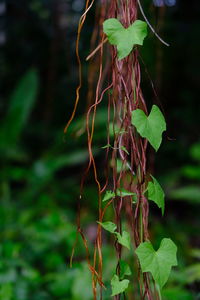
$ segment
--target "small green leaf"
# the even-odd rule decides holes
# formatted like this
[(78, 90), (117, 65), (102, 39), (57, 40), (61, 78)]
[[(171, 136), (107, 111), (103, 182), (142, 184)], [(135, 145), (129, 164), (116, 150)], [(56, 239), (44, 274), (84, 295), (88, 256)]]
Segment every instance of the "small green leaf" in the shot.
[(117, 237), (118, 243), (122, 245), (130, 250), (130, 234), (128, 232), (124, 231), (123, 230), (122, 235), (120, 233), (116, 232), (115, 233)]
[(115, 193), (109, 190), (107, 191), (106, 192), (102, 200), (102, 202), (105, 202), (113, 198), (114, 196), (115, 198)]
[(116, 165), (117, 173), (120, 173), (123, 169), (123, 171), (128, 170), (128, 168), (127, 164), (123, 163), (121, 160), (117, 159), (116, 161), (112, 160), (110, 161), (110, 165), (113, 169)]
[(147, 190), (148, 192), (148, 199), (151, 200), (156, 203), (159, 208), (161, 208), (162, 212), (162, 216), (164, 214), (164, 210), (165, 204), (164, 199), (165, 195), (163, 190), (162, 188), (156, 179), (151, 175), (153, 182), (150, 181), (148, 184)]
[(115, 233), (116, 228), (117, 228), (116, 224), (113, 223), (109, 221), (105, 222), (96, 222), (99, 224), (106, 230), (112, 233)]
[(143, 110), (139, 109), (132, 111), (132, 123), (136, 128), (138, 132), (142, 137), (147, 139), (155, 150), (157, 151), (159, 149), (162, 139), (162, 134), (166, 129), (166, 123), (163, 115), (159, 108), (155, 105), (153, 105), (150, 113), (147, 117)]
[(131, 275), (132, 274), (131, 270), (129, 266), (125, 261), (121, 260), (120, 260), (119, 264), (120, 268), (120, 280), (125, 279), (123, 278), (127, 275)]
[(115, 18), (111, 18), (104, 21), (103, 26), (103, 30), (105, 34), (106, 34), (111, 45), (117, 45), (118, 59), (122, 59), (129, 55), (135, 45), (143, 45), (143, 41), (144, 39), (147, 35), (147, 25), (144, 21), (138, 20), (137, 20), (131, 25), (127, 28), (124, 28), (122, 24), (116, 19)]
[(112, 145), (108, 144), (102, 147), (100, 148), (104, 149), (112, 147), (110, 146)]
[(122, 197), (129, 196), (133, 196), (135, 199), (136, 194), (128, 191), (122, 188), (116, 190), (116, 194), (113, 192), (109, 190), (107, 191), (106, 192), (102, 200), (102, 202), (105, 202), (115, 197), (116, 196)]
[(119, 188), (118, 190), (117, 188), (116, 195), (120, 197), (130, 196), (134, 196), (136, 194), (132, 192), (130, 192), (128, 191), (123, 188)]
[(110, 137), (114, 137), (116, 135), (120, 135), (124, 133), (126, 133), (126, 131), (122, 128), (120, 129), (117, 125), (113, 126), (113, 123), (110, 123), (109, 126), (109, 133)]
[(129, 155), (129, 153), (125, 146), (121, 146), (121, 149)]
[(152, 275), (156, 283), (162, 288), (167, 281), (171, 270), (171, 267), (177, 265), (177, 260), (176, 256), (177, 248), (173, 241), (171, 239), (165, 238), (161, 241), (161, 243), (159, 248), (156, 252), (150, 242), (145, 242), (140, 244), (136, 250), (136, 253), (139, 259), (142, 271), (143, 272), (150, 272)]
[(121, 281), (120, 281), (118, 276), (116, 275), (114, 275), (111, 281), (112, 293), (112, 297), (119, 294), (123, 293), (128, 287), (129, 283), (129, 280), (125, 279)]
[(137, 198), (137, 194), (135, 192), (132, 198), (132, 202), (133, 204), (137, 203), (138, 199)]

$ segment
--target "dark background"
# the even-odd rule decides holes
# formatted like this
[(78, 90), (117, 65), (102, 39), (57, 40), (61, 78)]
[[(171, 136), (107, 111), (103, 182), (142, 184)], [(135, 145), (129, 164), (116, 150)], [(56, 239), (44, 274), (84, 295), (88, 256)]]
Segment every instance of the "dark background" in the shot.
[[(90, 275), (87, 268), (83, 243), (79, 239), (75, 254), (73, 268), (69, 269), (69, 260), (76, 235), (76, 220), (80, 181), (88, 157), (85, 133), (77, 134), (84, 127), (84, 113), (86, 108), (87, 78), (88, 65), (84, 59), (90, 52), (89, 45), (94, 23), (95, 7), (89, 13), (81, 36), (80, 51), (83, 63), (83, 85), (80, 102), (76, 116), (66, 136), (62, 132), (72, 112), (75, 99), (75, 90), (78, 82), (77, 65), (75, 54), (75, 44), (78, 21), (84, 7), (84, 0), (16, 0), (0, 1), (0, 77), (1, 95), (0, 110), (1, 118), (0, 141), (1, 178), (0, 189), (1, 196), (0, 215), (0, 300), (88, 300), (92, 299)], [(155, 103), (163, 107), (168, 126), (162, 146), (155, 158), (154, 153), (150, 154), (151, 167), (164, 188), (166, 195), (166, 215), (161, 219), (159, 210), (151, 202), (150, 207), (150, 233), (154, 245), (158, 246), (162, 237), (171, 237), (177, 245), (179, 266), (172, 271), (169, 281), (163, 291), (163, 300), (185, 300), (200, 299), (200, 220), (199, 216), (200, 196), (200, 127), (199, 123), (200, 107), (199, 95), (200, 77), (200, 40), (200, 2), (196, 0), (165, 1), (166, 5), (159, 7), (164, 1), (154, 1), (147, 0), (144, 8), (149, 19), (165, 40), (170, 43), (170, 47), (165, 47), (150, 33), (141, 52), (145, 67), (141, 61), (143, 78), (142, 87), (148, 105)], [(97, 190), (91, 173), (85, 185), (82, 209), (82, 223), (92, 250), (97, 216)], [(104, 277), (107, 288), (103, 299), (110, 299), (110, 280), (115, 271), (116, 263), (115, 253), (110, 236), (105, 233), (103, 250), (105, 270)], [(98, 109), (94, 142), (95, 157), (99, 163), (104, 155), (101, 148), (106, 144), (106, 102)], [(155, 97), (151, 87), (151, 80), (153, 81), (159, 96), (159, 100)], [(130, 287), (129, 299), (138, 299)], [(126, 258), (131, 261), (131, 257), (126, 253)]]

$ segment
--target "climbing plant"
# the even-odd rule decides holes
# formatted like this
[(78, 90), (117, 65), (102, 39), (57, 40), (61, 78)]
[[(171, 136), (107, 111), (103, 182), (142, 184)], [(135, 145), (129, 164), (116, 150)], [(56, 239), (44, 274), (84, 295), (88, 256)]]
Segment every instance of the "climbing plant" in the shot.
[[(92, 46), (98, 42), (98, 45), (87, 58), (90, 62), (88, 88), (89, 86), (86, 120), (86, 128), (88, 144), (89, 160), (81, 185), (80, 201), (81, 200), (84, 183), (89, 170), (93, 168), (94, 176), (98, 190), (98, 202), (99, 212), (97, 224), (97, 234), (93, 254), (93, 260), (89, 252), (87, 241), (83, 233), (79, 218), (78, 225), (78, 230), (83, 240), (87, 253), (88, 266), (92, 276), (93, 299), (103, 299), (103, 291), (104, 286), (103, 277), (102, 230), (108, 231), (114, 238), (114, 246), (116, 250), (117, 258), (116, 272), (111, 279), (112, 296), (120, 300), (120, 295), (125, 293), (131, 282), (131, 268), (122, 258), (122, 253), (124, 249), (131, 251), (132, 258), (137, 261), (138, 269), (138, 282), (141, 298), (150, 300), (161, 299), (161, 290), (167, 281), (172, 267), (177, 265), (176, 253), (178, 248), (170, 238), (163, 237), (159, 248), (155, 250), (150, 240), (148, 228), (149, 206), (149, 201), (153, 201), (161, 210), (161, 214), (164, 215), (165, 203), (164, 191), (158, 181), (149, 171), (147, 167), (148, 157), (147, 148), (151, 147), (157, 152), (161, 145), (163, 132), (166, 131), (166, 123), (162, 112), (158, 106), (153, 104), (149, 113), (141, 88), (141, 75), (139, 59), (140, 47), (145, 47), (144, 41), (148, 33), (148, 27), (161, 42), (167, 45), (155, 31), (146, 17), (141, 4), (139, 0), (122, 0), (118, 1), (112, 0), (103, 2), (97, 7), (96, 26), (92, 38)], [(93, 139), (95, 127), (95, 118), (98, 107), (102, 101), (107, 101), (108, 105), (107, 126), (107, 144), (102, 147), (105, 154), (106, 175), (103, 184), (99, 179), (99, 173), (104, 170), (98, 170), (93, 152)], [(76, 91), (76, 100), (73, 113), (65, 128), (65, 133), (74, 117), (79, 100), (79, 92), (82, 84), (81, 73), (81, 61), (79, 55), (79, 42), (83, 25), (87, 14), (95, 2), (87, 0), (85, 10), (79, 22), (76, 50), (79, 66), (79, 75), (80, 83)], [(113, 220), (104, 220), (108, 207), (113, 207), (114, 215)], [(128, 221), (129, 228), (124, 228), (122, 221), (123, 213)], [(138, 19), (138, 7), (144, 20)], [(95, 92), (91, 92), (95, 84), (96, 79), (96, 85)]]

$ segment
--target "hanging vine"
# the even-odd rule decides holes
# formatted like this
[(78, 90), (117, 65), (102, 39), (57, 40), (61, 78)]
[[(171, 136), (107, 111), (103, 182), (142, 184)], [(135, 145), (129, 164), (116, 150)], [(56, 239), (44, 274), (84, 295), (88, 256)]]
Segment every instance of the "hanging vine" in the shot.
[[(176, 246), (170, 238), (163, 238), (159, 248), (156, 252), (150, 242), (148, 230), (149, 201), (155, 202), (163, 215), (165, 206), (164, 199), (164, 193), (158, 181), (152, 175), (147, 173), (147, 147), (153, 147), (157, 152), (162, 142), (162, 135), (166, 128), (166, 123), (163, 115), (158, 106), (154, 104), (149, 113), (141, 88), (141, 74), (139, 60), (139, 47), (142, 47), (148, 32), (148, 27), (161, 42), (168, 45), (155, 31), (146, 16), (139, 0), (113, 0), (109, 1), (102, 1), (101, 5), (97, 7), (96, 24), (91, 43), (92, 47), (97, 46), (86, 59), (90, 61), (89, 77), (88, 107), (86, 117), (86, 126), (89, 156), (89, 162), (81, 183), (81, 195), (86, 176), (89, 170), (93, 168), (94, 176), (98, 189), (98, 205), (99, 209), (97, 233), (93, 258), (90, 255), (86, 239), (83, 234), (79, 219), (78, 226), (78, 231), (81, 235), (87, 252), (87, 259), (89, 268), (92, 274), (93, 293), (94, 299), (103, 299), (103, 287), (102, 228), (114, 235), (117, 258), (116, 274), (111, 278), (112, 296), (120, 300), (120, 294), (124, 293), (130, 284), (129, 276), (131, 275), (129, 265), (121, 260), (124, 247), (131, 251), (134, 259), (138, 261), (138, 279), (141, 298), (150, 300), (161, 299), (161, 290), (168, 278), (172, 267), (177, 265), (176, 254)], [(95, 118), (98, 106), (106, 98), (108, 102), (107, 135), (107, 143), (103, 148), (105, 152), (107, 170), (104, 184), (100, 184), (95, 160), (92, 149), (95, 124)], [(79, 76), (80, 82), (76, 92), (76, 100), (73, 113), (65, 128), (65, 133), (74, 117), (79, 100), (79, 92), (82, 84), (81, 75), (81, 61), (79, 55), (79, 42), (83, 25), (87, 14), (94, 2), (87, 0), (85, 10), (79, 22), (76, 50), (79, 66)], [(115, 219), (104, 222), (104, 216), (109, 205), (113, 207)], [(129, 223), (130, 229), (122, 227), (122, 216), (124, 212)], [(138, 7), (141, 13), (145, 21), (138, 20)], [(93, 89), (97, 71), (98, 75), (95, 93), (93, 93)], [(97, 286), (100, 285), (99, 296)], [(109, 185), (113, 189), (108, 189)]]

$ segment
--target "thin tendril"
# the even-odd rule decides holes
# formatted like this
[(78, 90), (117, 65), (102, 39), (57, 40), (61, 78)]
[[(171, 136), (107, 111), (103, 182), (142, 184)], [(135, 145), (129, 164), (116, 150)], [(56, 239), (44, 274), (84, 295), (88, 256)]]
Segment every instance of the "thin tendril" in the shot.
[(145, 14), (141, 4), (140, 0), (137, 0), (138, 5), (140, 9), (141, 13), (149, 27), (154, 34), (164, 45), (169, 46), (171, 46), (161, 38), (152, 26), (148, 20)]

